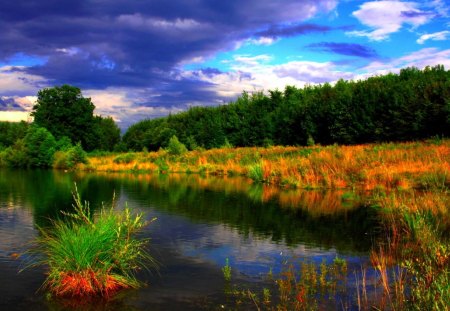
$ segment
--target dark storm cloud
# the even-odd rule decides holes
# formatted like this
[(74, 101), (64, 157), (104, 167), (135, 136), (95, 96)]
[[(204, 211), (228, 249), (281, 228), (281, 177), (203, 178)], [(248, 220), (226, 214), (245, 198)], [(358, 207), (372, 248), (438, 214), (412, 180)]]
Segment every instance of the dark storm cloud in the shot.
[(301, 25), (279, 26), (273, 26), (266, 30), (258, 32), (254, 35), (261, 37), (279, 38), (280, 37), (289, 37), (297, 35), (301, 35), (315, 33), (321, 33), (328, 32), (333, 30), (331, 27), (314, 24), (299, 24)]
[[(310, 24), (297, 25), (316, 11), (329, 11), (335, 0), (250, 0), (246, 1), (230, 0), (225, 1), (205, 0), (188, 1), (180, 0), (117, 0), (113, 1), (101, 0), (22, 0), (18, 1), (0, 1), (0, 61), (5, 60), (18, 53), (42, 58), (45, 63), (15, 70), (42, 77), (52, 84), (72, 84), (85, 89), (104, 89), (108, 87), (151, 88), (161, 93), (160, 104), (170, 105), (193, 100), (213, 100), (215, 94), (208, 90), (208, 85), (174, 75), (177, 68), (191, 59), (210, 56), (217, 52), (232, 49), (236, 43), (254, 36), (291, 36), (296, 34), (329, 31), (328, 27)], [(203, 74), (210, 75), (219, 74), (210, 68), (204, 70)], [(297, 26), (283, 27), (283, 23)]]
[(343, 55), (360, 57), (363, 58), (374, 58), (378, 57), (376, 51), (366, 46), (360, 45), (361, 44), (346, 43), (324, 42), (319, 42), (321, 43), (316, 43), (306, 46), (311, 49)]

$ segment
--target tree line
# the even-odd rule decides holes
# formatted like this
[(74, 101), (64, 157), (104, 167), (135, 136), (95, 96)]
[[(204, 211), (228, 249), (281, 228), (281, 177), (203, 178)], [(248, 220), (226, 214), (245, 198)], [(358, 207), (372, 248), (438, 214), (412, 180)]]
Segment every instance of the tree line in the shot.
[(309, 85), (303, 88), (288, 86), (283, 91), (271, 90), (267, 95), (262, 92), (250, 94), (244, 92), (235, 102), (217, 107), (193, 107), (185, 112), (161, 118), (141, 121), (131, 126), (123, 137), (123, 142), (128, 149), (139, 151), (143, 149), (154, 150), (167, 146), (171, 137), (175, 136), (190, 149), (201, 147), (209, 149), (224, 146), (248, 146), (328, 144), (355, 144), (375, 142), (416, 140), (436, 136), (448, 136), (450, 132), (450, 73), (441, 65), (420, 70), (414, 67), (401, 70), (399, 74), (391, 73), (357, 81), (338, 80), (335, 84)]
[(35, 167), (70, 167), (84, 159), (84, 152), (96, 150), (113, 151), (136, 151), (175, 147), (176, 151), (185, 145), (189, 150), (230, 146), (242, 147), (249, 146), (331, 144), (355, 144), (375, 142), (417, 140), (434, 136), (447, 137), (450, 133), (450, 73), (441, 65), (420, 70), (414, 67), (403, 69), (397, 74), (391, 73), (357, 81), (338, 80), (335, 84), (309, 85), (302, 88), (287, 85), (283, 91), (275, 90), (250, 94), (245, 92), (235, 101), (225, 105), (213, 107), (193, 107), (184, 112), (161, 118), (144, 120), (130, 126), (122, 138), (118, 127), (112, 118), (93, 115), (95, 107), (90, 98), (83, 97), (79, 88), (67, 85), (40, 90), (32, 111), (33, 123), (20, 122), (16, 123), (0, 122), (0, 165)]

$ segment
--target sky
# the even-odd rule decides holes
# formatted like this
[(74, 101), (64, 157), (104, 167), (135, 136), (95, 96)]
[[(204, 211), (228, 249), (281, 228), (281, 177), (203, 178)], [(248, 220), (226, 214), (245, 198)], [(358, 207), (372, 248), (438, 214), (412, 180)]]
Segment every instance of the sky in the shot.
[(441, 64), (450, 70), (450, 0), (398, 1), (312, 0), (79, 0), (17, 0), (0, 2), (0, 120), (30, 120), (29, 115), (40, 89), (68, 84), (81, 88), (83, 96), (91, 98), (96, 108), (95, 113), (104, 117), (111, 116), (123, 130), (142, 119), (154, 118), (183, 111), (193, 106), (212, 106), (226, 104), (236, 99), (243, 91), (250, 92), (284, 89), (286, 85), (303, 86), (336, 81), (340, 79), (357, 80), (390, 72), (397, 72), (402, 68), (413, 66), (420, 68)]

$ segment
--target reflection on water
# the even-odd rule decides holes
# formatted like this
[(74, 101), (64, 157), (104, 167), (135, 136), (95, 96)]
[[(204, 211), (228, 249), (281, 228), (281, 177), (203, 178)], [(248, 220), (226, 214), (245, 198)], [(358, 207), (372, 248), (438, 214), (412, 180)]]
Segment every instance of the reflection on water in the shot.
[(115, 192), (120, 207), (125, 204), (138, 211), (144, 211), (149, 219), (157, 216), (158, 220), (150, 225), (144, 235), (152, 239), (150, 251), (161, 264), (159, 273), (141, 275), (150, 284), (145, 289), (128, 293), (126, 297), (107, 306), (108, 310), (115, 309), (145, 310), (150, 309), (194, 309), (211, 307), (210, 303), (221, 302), (224, 283), (221, 268), (228, 257), (233, 268), (233, 278), (242, 282), (256, 282), (271, 269), (275, 273), (281, 269), (283, 262), (291, 260), (331, 261), (338, 255), (345, 258), (357, 269), (367, 261), (367, 252), (371, 244), (371, 231), (376, 225), (376, 216), (373, 209), (358, 207), (361, 203), (356, 195), (346, 195), (342, 192), (318, 192), (294, 190), (282, 190), (262, 185), (254, 185), (241, 178), (206, 178), (196, 175), (145, 175), (72, 173), (41, 171), (16, 171), (0, 170), (0, 275), (7, 275), (14, 285), (23, 289), (11, 292), (9, 285), (0, 284), (0, 293), (4, 298), (0, 302), (0, 308), (23, 310), (23, 304), (18, 301), (28, 301), (28, 305), (49, 309), (57, 308), (47, 303), (35, 291), (44, 277), (44, 271), (27, 271), (21, 274), (16, 273), (24, 259), (15, 259), (16, 254), (25, 251), (28, 243), (37, 233), (35, 227), (50, 225), (49, 219), (60, 216), (59, 210), (69, 210), (72, 204), (71, 191), (75, 181), (83, 199), (90, 201), (92, 208), (97, 209), (105, 202), (110, 202)]

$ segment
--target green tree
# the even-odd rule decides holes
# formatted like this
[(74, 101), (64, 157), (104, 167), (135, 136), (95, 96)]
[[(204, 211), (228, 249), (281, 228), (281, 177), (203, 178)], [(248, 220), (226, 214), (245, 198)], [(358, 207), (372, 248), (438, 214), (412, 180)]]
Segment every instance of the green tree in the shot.
[(37, 101), (33, 108), (31, 115), (34, 116), (34, 123), (39, 126), (45, 128), (52, 133), (56, 139), (66, 136), (70, 138), (73, 144), (81, 142), (82, 147), (86, 150), (93, 150), (96, 146), (96, 137), (94, 129), (95, 121), (93, 113), (95, 107), (90, 98), (84, 98), (79, 88), (68, 85), (63, 86), (43, 89), (38, 92)]
[(102, 150), (113, 151), (115, 147), (120, 141), (120, 129), (111, 117), (104, 118), (99, 116), (95, 116), (97, 134), (98, 140), (97, 138), (96, 148)]
[(55, 154), (57, 144), (55, 139), (51, 133), (47, 129), (40, 127), (35, 126), (31, 126), (28, 130), (26, 135), (24, 138), (24, 143), (26, 148), (27, 162), (26, 166), (37, 167), (52, 167), (53, 158), (54, 152)]
[(26, 134), (29, 124), (23, 121), (22, 121), (20, 122), (0, 122), (0, 146), (8, 147), (14, 145), (14, 144), (18, 139), (22, 139)]

